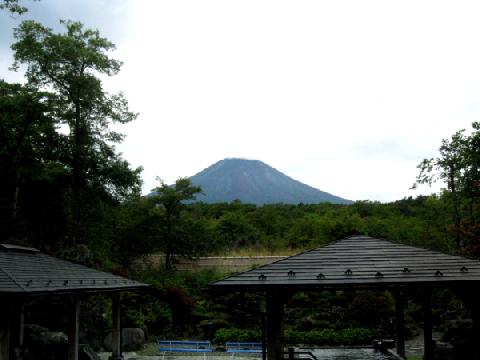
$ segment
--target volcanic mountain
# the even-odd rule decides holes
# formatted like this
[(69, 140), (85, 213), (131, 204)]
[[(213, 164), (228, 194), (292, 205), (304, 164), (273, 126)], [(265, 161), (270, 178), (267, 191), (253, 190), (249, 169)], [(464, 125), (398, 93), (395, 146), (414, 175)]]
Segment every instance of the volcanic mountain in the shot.
[(230, 158), (219, 161), (200, 172), (190, 178), (193, 184), (201, 186), (203, 194), (197, 196), (196, 200), (208, 203), (229, 202), (235, 200), (239, 200), (245, 203), (252, 203), (258, 205), (276, 203), (297, 204), (301, 203), (310, 204), (324, 202), (339, 204), (351, 204), (351, 201), (328, 193), (312, 187), (293, 179), (259, 160), (250, 160), (234, 158)]

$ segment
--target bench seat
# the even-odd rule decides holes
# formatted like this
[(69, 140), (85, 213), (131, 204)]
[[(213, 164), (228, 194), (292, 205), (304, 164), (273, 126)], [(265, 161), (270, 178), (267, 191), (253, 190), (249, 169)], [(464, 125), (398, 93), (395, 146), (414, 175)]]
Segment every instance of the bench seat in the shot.
[(225, 344), (227, 353), (258, 353), (262, 352), (262, 344), (257, 342), (226, 342)]

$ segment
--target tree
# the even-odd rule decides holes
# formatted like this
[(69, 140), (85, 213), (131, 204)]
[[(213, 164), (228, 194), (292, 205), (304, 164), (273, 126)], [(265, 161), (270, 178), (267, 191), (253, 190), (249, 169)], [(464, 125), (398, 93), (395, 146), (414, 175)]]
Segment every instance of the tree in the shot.
[(472, 126), (474, 131), (470, 135), (466, 135), (464, 130), (458, 131), (449, 139), (444, 139), (440, 148), (438, 157), (424, 160), (417, 166), (420, 170), (417, 180), (418, 184), (431, 184), (437, 181), (443, 181), (447, 186), (442, 196), (449, 201), (453, 222), (453, 231), (458, 248), (465, 248), (469, 239), (468, 233), (478, 233), (477, 220), (479, 214), (480, 184), (480, 123), (474, 122)]
[(55, 114), (61, 124), (66, 126), (68, 130), (67, 156), (65, 162), (70, 170), (71, 206), (71, 216), (72, 220), (70, 238), (72, 244), (85, 240), (82, 223), (88, 215), (94, 199), (123, 200), (133, 194), (139, 194), (141, 167), (131, 171), (127, 162), (116, 153), (113, 144), (121, 141), (124, 137), (110, 128), (113, 123), (128, 123), (138, 116), (128, 110), (128, 103), (122, 93), (112, 95), (104, 92), (99, 75), (103, 74), (110, 76), (118, 74), (122, 63), (109, 57), (107, 53), (115, 48), (114, 44), (99, 35), (98, 30), (85, 29), (80, 22), (60, 21), (66, 28), (66, 32), (58, 34), (34, 21), (24, 21), (14, 32), (16, 42), (12, 45), (15, 60), (13, 68), (17, 70), (21, 63), (27, 65), (26, 75), (30, 85), (51, 90), (55, 97)]
[(28, 11), (28, 10), (25, 6), (20, 5), (19, 0), (1, 0), (0, 3), (0, 10), (7, 10), (14, 14), (16, 13), (20, 15)]
[(157, 227), (155, 223), (156, 217), (155, 209), (152, 208), (152, 203), (146, 198), (139, 198), (125, 203), (117, 208), (113, 215), (115, 219), (114, 234), (114, 240), (110, 249), (112, 258), (121, 265), (123, 269), (127, 269), (132, 264), (134, 260), (155, 250), (156, 231)]
[[(56, 183), (51, 189), (56, 189), (60, 190), (58, 180), (67, 172), (61, 161), (63, 156), (63, 145), (66, 139), (56, 130), (58, 123), (52, 114), (51, 97), (49, 93), (39, 91), (33, 87), (16, 84), (8, 84), (0, 79), (0, 171), (1, 175), (0, 180), (0, 219), (2, 232), (1, 237), (5, 240), (11, 237), (21, 237), (19, 233), (14, 231), (16, 224), (25, 223), (25, 219), (39, 206), (45, 214), (50, 207), (41, 201), (38, 194), (33, 190), (40, 182), (44, 187), (43, 194), (49, 193), (52, 200), (58, 196), (49, 191), (49, 184)], [(38, 238), (43, 236), (39, 230), (33, 237)], [(42, 216), (38, 213), (37, 218)]]
[[(186, 202), (190, 200), (194, 200), (196, 195), (202, 191), (199, 186), (194, 186), (188, 178), (180, 178), (171, 186), (166, 184), (160, 180), (160, 186), (153, 190), (156, 194), (150, 199), (160, 212), (157, 217), (162, 224), (163, 250), (165, 254), (165, 267), (169, 270), (173, 269), (173, 265), (174, 255), (187, 254), (192, 247), (192, 243), (185, 242), (185, 238), (188, 234), (192, 234), (192, 231), (183, 232), (182, 225), (182, 213), (186, 208)], [(189, 223), (190, 230), (194, 226)]]

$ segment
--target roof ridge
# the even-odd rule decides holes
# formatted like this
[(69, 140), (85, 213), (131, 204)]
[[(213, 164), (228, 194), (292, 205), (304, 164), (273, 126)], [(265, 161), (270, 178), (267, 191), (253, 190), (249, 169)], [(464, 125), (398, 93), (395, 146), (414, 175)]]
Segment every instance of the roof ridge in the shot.
[(13, 276), (7, 271), (1, 267), (0, 266), (0, 270), (7, 275), (8, 279), (9, 277), (12, 282), (13, 282), (20, 288), (25, 291), (27, 289), (17, 281), (14, 276)]

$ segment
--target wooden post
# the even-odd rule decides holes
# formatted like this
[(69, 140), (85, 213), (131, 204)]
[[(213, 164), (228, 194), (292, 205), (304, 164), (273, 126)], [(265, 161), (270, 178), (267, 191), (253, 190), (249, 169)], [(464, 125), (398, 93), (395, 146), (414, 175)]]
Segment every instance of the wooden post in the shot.
[(288, 350), (288, 359), (290, 360), (294, 360), (295, 358), (295, 352), (293, 347), (289, 347)]
[(10, 307), (8, 303), (8, 299), (5, 299), (5, 301), (0, 301), (0, 360), (8, 360), (10, 356), (10, 323), (11, 319), (10, 312)]
[(424, 360), (433, 360), (434, 353), (432, 335), (432, 320), (431, 307), (432, 289), (428, 288), (424, 290)]
[(480, 304), (477, 302), (471, 305), (471, 315), (473, 323), (472, 333), (473, 339), (473, 349), (472, 360), (480, 360), (480, 310), (478, 307)]
[(284, 308), (283, 297), (279, 290), (268, 290), (266, 296), (267, 329), (267, 360), (278, 360), (282, 358), (283, 344), (283, 324)]
[(404, 293), (401, 291), (395, 291), (394, 294), (395, 299), (396, 319), (396, 342), (397, 354), (403, 358), (405, 358), (405, 348), (404, 319), (404, 311), (405, 307), (404, 298)]
[(24, 300), (20, 298), (16, 298), (12, 307), (11, 319), (10, 334), (10, 348), (11, 358), (17, 358), (21, 353), (23, 348), (24, 330)]
[(267, 360), (266, 338), (266, 314), (264, 313), (262, 313), (262, 335), (262, 360)]
[(80, 302), (77, 296), (71, 296), (72, 304), (69, 322), (68, 335), (68, 360), (78, 360), (79, 342), (79, 324), (80, 306)]
[(456, 295), (456, 296), (460, 298), (463, 303), (470, 308), (473, 325), (472, 331), (473, 343), (473, 347), (471, 355), (471, 360), (480, 360), (480, 293), (477, 289), (477, 285), (473, 286), (459, 287), (452, 289)]
[(121, 298), (119, 292), (112, 293), (112, 353), (111, 360), (123, 360), (121, 349)]

